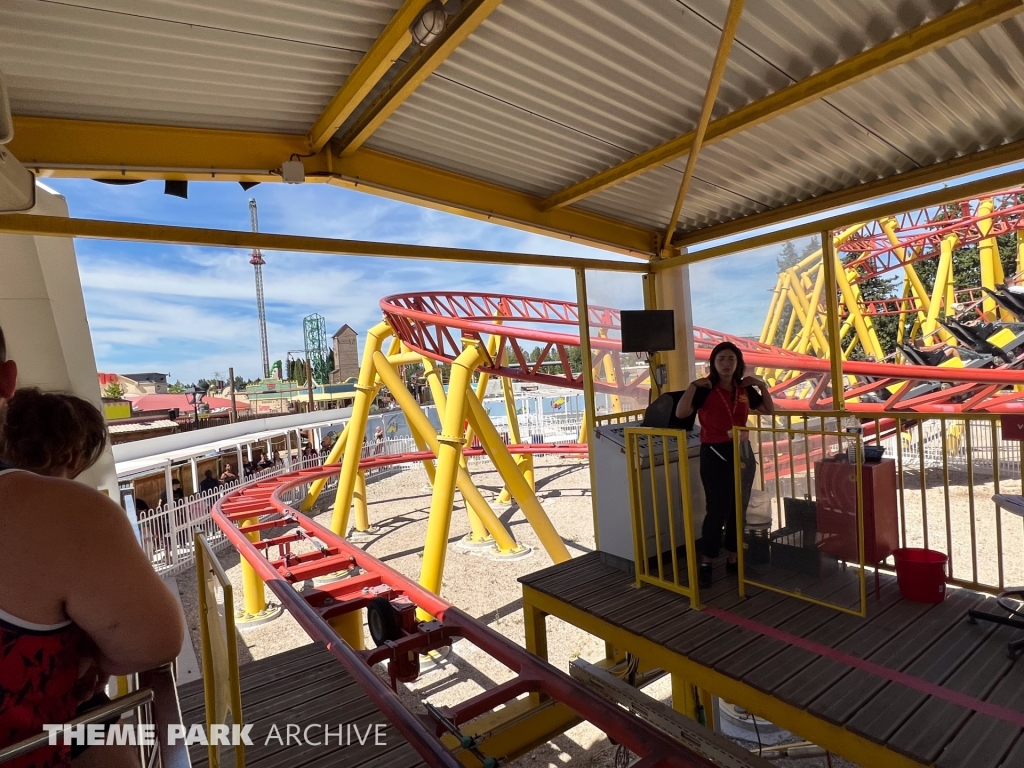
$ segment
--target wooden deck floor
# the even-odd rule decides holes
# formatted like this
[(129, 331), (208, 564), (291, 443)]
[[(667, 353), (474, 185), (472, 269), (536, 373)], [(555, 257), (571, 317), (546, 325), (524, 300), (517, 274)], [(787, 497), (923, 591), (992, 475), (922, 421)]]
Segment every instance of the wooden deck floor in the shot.
[[(687, 599), (659, 587), (646, 585), (637, 591), (633, 577), (605, 565), (595, 552), (520, 578), (526, 587), (638, 636), (818, 718), (920, 763), (941, 768), (1019, 768), (1024, 765), (1024, 733), (1020, 727), (808, 651), (688, 607)], [(736, 577), (727, 577), (720, 565), (712, 588), (701, 593), (705, 604), (940, 686), (1024, 714), (1024, 660), (1012, 663), (1005, 654), (1007, 641), (1021, 637), (1021, 631), (988, 623), (970, 625), (965, 618), (968, 608), (1000, 613), (993, 598), (964, 590), (951, 590), (945, 602), (934, 606), (902, 600), (893, 577), (883, 576), (880, 597), (869, 594), (866, 620), (769, 591), (749, 590), (747, 599), (738, 597)], [(841, 595), (850, 588), (849, 572), (815, 586), (825, 594)]]
[[(246, 765), (252, 768), (319, 768), (329, 766), (344, 768), (410, 768), (426, 765), (418, 754), (398, 732), (342, 666), (322, 646), (314, 644), (240, 666), (240, 676), (244, 721), (255, 725), (250, 735), (255, 745), (246, 747)], [(283, 746), (275, 739), (267, 743), (272, 724), (276, 724), (284, 739), (288, 722), (299, 725), (330, 724), (335, 735), (339, 724), (354, 724), (365, 734), (368, 725), (383, 724), (386, 746), (373, 745), (372, 733), (367, 744), (338, 745), (336, 734), (330, 746)], [(202, 680), (180, 685), (179, 692), (184, 724), (205, 723), (205, 708)], [(208, 763), (207, 747), (191, 746), (190, 755), (194, 768), (206, 768)], [(323, 729), (310, 730), (310, 739), (323, 742)]]

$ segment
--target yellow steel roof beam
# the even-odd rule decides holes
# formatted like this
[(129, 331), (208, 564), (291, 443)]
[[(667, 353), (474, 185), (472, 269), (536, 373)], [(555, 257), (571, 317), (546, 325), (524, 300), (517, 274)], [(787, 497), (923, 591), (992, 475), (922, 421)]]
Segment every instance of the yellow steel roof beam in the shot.
[(458, 15), (449, 20), (445, 30), (436, 41), (424, 49), (409, 62), (388, 86), (360, 116), (356, 122), (337, 143), (342, 156), (350, 155), (362, 146), (365, 142), (459, 46), (469, 37), (500, 4), (502, 0), (471, 0)]
[[(966, 5), (778, 91), (711, 122), (704, 136), (704, 144), (709, 145), (728, 138), (869, 78), (1014, 16), (1024, 9), (1023, 0), (976, 0)], [(655, 148), (579, 182), (545, 199), (541, 206), (546, 210), (565, 206), (686, 155), (693, 147), (696, 131), (690, 131)]]
[[(293, 153), (306, 154), (306, 136), (17, 116), (14, 120), (16, 133), (9, 149), (25, 166), (43, 176), (101, 179), (159, 179), (280, 182), (279, 168)], [(308, 182), (330, 183), (549, 236), (558, 237), (645, 258), (654, 252), (658, 233), (651, 229), (575, 208), (542, 213), (538, 207), (539, 198), (519, 191), (366, 148), (344, 158), (333, 157), (326, 148), (312, 157), (303, 157)]]
[(224, 247), (323, 254), (445, 261), (451, 262), (517, 265), (595, 270), (644, 274), (651, 268), (645, 263), (533, 254), (401, 244), (279, 234), (86, 219), (27, 214), (1, 214), (0, 219), (0, 233), (22, 235), (68, 237), (215, 247)]
[(705, 94), (700, 117), (694, 135), (683, 177), (664, 237), (663, 257), (670, 255), (672, 237), (688, 190), (717, 96), (718, 91), (728, 62), (729, 54), (743, 10), (745, 0), (731, 0), (729, 5)]
[(410, 26), (430, 0), (406, 0), (401, 7), (351, 73), (312, 126), (308, 138), (312, 150), (318, 152), (323, 148), (345, 121), (368, 95), (412, 41)]

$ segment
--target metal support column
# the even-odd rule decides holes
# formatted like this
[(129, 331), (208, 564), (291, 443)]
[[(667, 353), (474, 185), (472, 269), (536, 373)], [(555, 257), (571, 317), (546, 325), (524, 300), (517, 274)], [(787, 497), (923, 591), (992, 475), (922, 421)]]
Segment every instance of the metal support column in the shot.
[(578, 267), (575, 271), (578, 316), (585, 404), (584, 419), (586, 423), (584, 439), (588, 447), (588, 466), (590, 482), (595, 548), (599, 548), (597, 515), (596, 485), (591, 450), (596, 414), (594, 395), (593, 359), (590, 341), (589, 308), (587, 294), (586, 273), (584, 269)]
[(842, 370), (843, 357), (841, 344), (836, 272), (836, 260), (833, 233), (827, 229), (821, 233), (822, 254), (824, 273), (826, 301), (826, 327), (831, 369), (832, 403), (832, 410), (839, 411), (844, 410), (844, 384)]

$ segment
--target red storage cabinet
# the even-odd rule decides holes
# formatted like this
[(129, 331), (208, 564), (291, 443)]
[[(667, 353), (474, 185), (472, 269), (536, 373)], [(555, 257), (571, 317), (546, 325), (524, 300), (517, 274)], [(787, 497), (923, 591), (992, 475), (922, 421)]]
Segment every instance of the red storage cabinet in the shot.
[[(821, 461), (814, 463), (817, 518), (820, 550), (848, 562), (859, 563), (857, 527), (857, 502), (856, 465), (841, 459)], [(896, 462), (891, 459), (884, 459), (879, 462), (864, 463), (861, 470), (863, 499), (865, 546), (865, 563), (878, 564), (891, 555), (899, 546), (899, 531), (897, 497)]]

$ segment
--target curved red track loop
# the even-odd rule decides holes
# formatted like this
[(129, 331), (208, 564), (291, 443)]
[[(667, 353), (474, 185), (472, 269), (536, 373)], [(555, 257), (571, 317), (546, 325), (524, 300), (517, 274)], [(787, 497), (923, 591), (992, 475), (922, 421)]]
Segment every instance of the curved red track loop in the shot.
[[(713, 768), (712, 764), (656, 729), (607, 700), (340, 537), (283, 501), (281, 497), (288, 490), (338, 474), (339, 464), (297, 471), (253, 483), (230, 492), (214, 506), (213, 517), (219, 528), (312, 639), (325, 645), (429, 765), (456, 768), (461, 764), (441, 743), (442, 727), (435, 728), (412, 715), (370, 667), (390, 659), (389, 669), (396, 669), (396, 660), (448, 645), (462, 637), (508, 667), (517, 677), (451, 708), (451, 721), (460, 726), (526, 693), (540, 693), (566, 705), (629, 748), (651, 768)], [(347, 612), (364, 609), (371, 599), (384, 596), (394, 604), (409, 601), (436, 618), (403, 630), (402, 637), (371, 650), (356, 651), (340, 639), (327, 621)], [(359, 462), (362, 469), (421, 460), (433, 454), (411, 453), (398, 456), (370, 457)], [(315, 577), (355, 569), (355, 575), (299, 593), (295, 587)], [(544, 453), (579, 453), (585, 446), (509, 446), (513, 452)], [(265, 530), (272, 537), (251, 543), (246, 533)], [(307, 544), (305, 553), (293, 554), (289, 548), (300, 541)], [(470, 450), (467, 455), (479, 455), (482, 451)], [(279, 557), (269, 559), (275, 548)]]
[[(422, 293), (387, 296), (379, 304), (396, 335), (412, 350), (440, 362), (451, 363), (462, 350), (462, 338), (482, 340), (494, 334), (499, 337), (499, 353), (493, 359), (487, 356), (480, 369), (493, 375), (583, 390), (582, 374), (571, 373), (569, 349), (579, 349), (577, 306), (573, 302), (479, 293)], [(1024, 392), (1004, 391), (1011, 385), (1024, 385), (1024, 371), (1005, 369), (960, 369), (845, 361), (842, 371), (857, 380), (846, 392), (847, 409), (867, 414), (906, 411), (933, 413), (986, 412), (1011, 413), (1024, 411)], [(830, 409), (833, 404), (825, 386), (831, 370), (829, 361), (708, 329), (695, 328), (696, 359), (706, 362), (715, 344), (730, 340), (741, 349), (748, 364), (765, 369), (787, 369), (797, 372), (798, 378), (773, 389), (779, 407), (786, 409)], [(647, 378), (642, 377), (622, 385), (595, 381), (597, 392), (630, 396), (646, 402)], [(589, 307), (592, 327), (614, 331), (620, 328), (620, 311), (605, 307)], [(621, 345), (616, 338), (591, 337), (595, 366), (598, 370), (603, 356), (616, 355)], [(553, 373), (539, 362), (528, 361), (527, 352), (540, 345), (542, 362), (553, 349), (563, 372)], [(547, 330), (544, 326), (570, 326), (577, 332), (569, 333)], [(917, 389), (918, 382), (944, 385)]]
[[(858, 271), (857, 282), (902, 268), (905, 263), (911, 263), (939, 256), (940, 242), (949, 235), (956, 235), (958, 248), (976, 244), (983, 239), (1024, 230), (1024, 188), (1015, 188), (977, 199), (963, 201), (953, 206), (933, 207), (910, 212), (896, 216), (898, 243), (892, 244), (878, 221), (871, 222), (839, 246), (838, 251), (856, 255), (846, 266)], [(991, 200), (994, 208), (990, 213), (978, 212), (983, 200)], [(896, 252), (903, 248), (905, 261)]]

